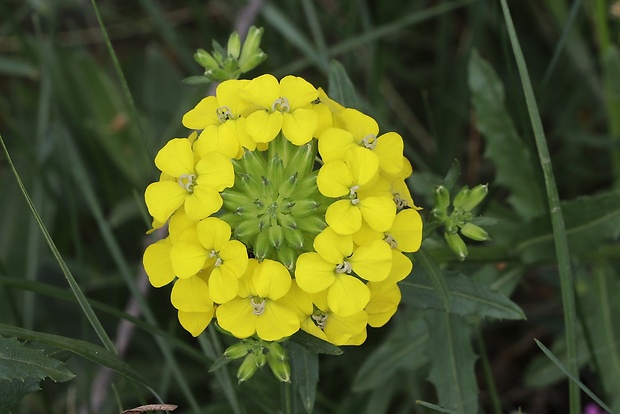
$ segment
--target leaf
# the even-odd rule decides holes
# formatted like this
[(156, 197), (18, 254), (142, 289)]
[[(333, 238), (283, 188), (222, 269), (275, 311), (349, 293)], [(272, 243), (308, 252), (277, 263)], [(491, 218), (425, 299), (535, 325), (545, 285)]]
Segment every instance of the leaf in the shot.
[(496, 166), (496, 183), (505, 187), (511, 191), (508, 201), (523, 218), (530, 218), (545, 212), (544, 193), (539, 183), (539, 173), (534, 168), (532, 156), (517, 131), (505, 106), (504, 88), (499, 78), (489, 63), (484, 61), (475, 50), (471, 55), (469, 62), (468, 82), (472, 95), (472, 101), (477, 117), (477, 128), (486, 140), (485, 156), (494, 162)]
[(378, 387), (395, 375), (399, 369), (415, 370), (429, 361), (424, 354), (423, 350), (429, 338), (427, 326), (421, 318), (409, 318), (399, 325), (387, 339), (373, 352), (367, 357), (355, 376), (352, 387), (355, 392), (365, 391)]
[[(445, 278), (452, 300), (449, 312), (453, 314), (462, 316), (471, 315), (501, 319), (519, 320), (527, 318), (519, 306), (506, 297), (484, 285), (459, 273)], [(420, 269), (416, 266), (411, 275), (399, 284), (402, 294), (402, 302), (423, 309), (445, 310), (443, 305), (434, 288)]]
[(474, 368), (476, 357), (473, 350), (470, 338), (470, 328), (464, 320), (454, 315), (441, 312), (428, 312), (426, 316), (428, 326), (430, 327), (427, 351), (431, 364), (429, 379), (435, 385), (440, 405), (446, 409), (453, 410), (461, 414), (478, 414), (478, 390)]
[(452, 298), (443, 273), (435, 261), (427, 253), (424, 248), (421, 248), (414, 254), (414, 258), (417, 259), (424, 269), (426, 277), (431, 283), (434, 289), (435, 294), (441, 301), (444, 311), (448, 312), (451, 306)]
[(149, 405), (144, 405), (123, 411), (122, 414), (133, 414), (145, 412), (164, 411), (174, 411), (179, 406), (168, 404), (147, 404)]
[(437, 405), (426, 402), (425, 401), (417, 400), (416, 403), (424, 407), (429, 408), (435, 411), (443, 413), (452, 414), (458, 414), (454, 411), (445, 409)]
[(457, 181), (461, 174), (461, 170), (459, 161), (456, 158), (453, 162), (451, 167), (445, 177), (443, 181), (444, 186), (448, 189), (449, 193), (453, 190), (455, 185), (456, 185)]
[(300, 330), (290, 337), (290, 340), (304, 347), (313, 352), (320, 354), (336, 355), (340, 355), (344, 352), (340, 348), (332, 344)]
[[(616, 238), (620, 233), (620, 190), (615, 190), (598, 194), (593, 196), (585, 196), (569, 201), (562, 202), (561, 206), (565, 221), (565, 226), (571, 255), (576, 256), (593, 250), (605, 240)], [(525, 261), (530, 263), (539, 261), (555, 259), (554, 240), (548, 216), (537, 217), (521, 227), (521, 231), (515, 243), (516, 249), (522, 256)]]
[(338, 102), (345, 107), (361, 109), (361, 105), (357, 96), (355, 88), (344, 67), (341, 63), (335, 60), (332, 60), (329, 67), (328, 79), (329, 85), (328, 95), (332, 99)]
[(318, 355), (304, 347), (293, 342), (289, 342), (287, 348), (291, 366), (291, 376), (292, 384), (298, 391), (305, 409), (307, 413), (312, 413), (316, 397), (316, 392), (319, 376), (319, 368)]
[(0, 380), (21, 381), (30, 378), (42, 380), (49, 377), (56, 382), (64, 382), (76, 377), (73, 373), (67, 369), (63, 362), (45, 355), (43, 350), (30, 347), (14, 338), (8, 338), (0, 337)]
[(27, 378), (22, 381), (18, 381), (0, 380), (0, 413), (10, 413), (15, 407), (19, 405), (24, 396), (30, 393), (35, 392), (40, 390), (39, 384), (41, 379)]
[(578, 386), (584, 392), (598, 404), (609, 413), (613, 414), (613, 411), (604, 403), (586, 386), (576, 377), (568, 370), (566, 366), (559, 361), (552, 352), (547, 349), (541, 342), (536, 339), (533, 339), (539, 347), (556, 366), (561, 369), (564, 374), (570, 378), (570, 380)]

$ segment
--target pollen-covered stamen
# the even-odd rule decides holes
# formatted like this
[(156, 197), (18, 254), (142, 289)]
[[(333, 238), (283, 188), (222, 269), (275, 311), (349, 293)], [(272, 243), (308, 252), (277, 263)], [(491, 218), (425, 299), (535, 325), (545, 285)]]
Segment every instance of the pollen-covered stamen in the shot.
[[(253, 314), (260, 316), (264, 313), (265, 303), (265, 299), (261, 298), (257, 296), (253, 296), (250, 300), (250, 303), (253, 308)], [(257, 300), (261, 301), (258, 303), (255, 301)]]
[(350, 263), (346, 261), (343, 261), (343, 262), (337, 265), (335, 269), (336, 272), (339, 273), (345, 273), (350, 274), (352, 271), (352, 267)]
[(361, 187), (358, 185), (353, 185), (349, 190), (349, 198), (351, 199), (351, 203), (356, 206), (359, 202), (360, 201), (357, 195), (357, 190)]
[(389, 244), (392, 249), (397, 249), (398, 245), (397, 240), (393, 238), (390, 234), (385, 234), (385, 236), (384, 241)]
[(234, 117), (231, 111), (227, 106), (225, 106), (217, 108), (216, 112), (219, 119), (220, 123), (224, 123), (229, 120), (234, 118)]
[(210, 253), (209, 256), (211, 258), (215, 257), (216, 259), (214, 266), (218, 267), (222, 265), (223, 263), (222, 259), (219, 257), (219, 253), (213, 249)]
[(408, 207), (408, 203), (405, 199), (401, 198), (400, 194), (398, 193), (394, 193), (393, 196), (393, 198), (397, 208), (399, 211), (407, 207)]
[(328, 315), (323, 313), (323, 312), (317, 310), (313, 315), (311, 315), (312, 320), (315, 322), (316, 326), (323, 330), (325, 327), (328, 317)]
[(281, 97), (274, 101), (272, 105), (272, 111), (287, 112), (291, 111), (290, 110), (290, 105), (288, 99), (284, 97)]
[(360, 141), (360, 145), (362, 145), (366, 148), (371, 150), (375, 148), (377, 143), (377, 138), (374, 134), (370, 134), (366, 136)]
[(192, 174), (184, 174), (180, 176), (179, 176), (177, 180), (178, 184), (190, 193), (193, 192), (193, 186), (195, 185), (196, 175)]

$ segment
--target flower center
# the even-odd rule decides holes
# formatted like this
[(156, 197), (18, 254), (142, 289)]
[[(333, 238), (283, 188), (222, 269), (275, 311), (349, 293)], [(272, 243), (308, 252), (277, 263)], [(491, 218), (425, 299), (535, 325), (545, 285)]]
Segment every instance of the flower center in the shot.
[(272, 111), (287, 112), (291, 111), (290, 110), (290, 105), (288, 99), (284, 97), (281, 97), (274, 101), (272, 105)]
[(388, 243), (392, 249), (397, 249), (398, 245), (397, 240), (392, 237), (391, 235), (387, 234), (385, 234), (385, 236), (384, 241)]
[(335, 269), (336, 272), (339, 273), (345, 273), (350, 274), (352, 271), (352, 267), (350, 263), (346, 261), (343, 261), (343, 262), (337, 265)]
[[(250, 303), (253, 308), (253, 314), (257, 315), (258, 316), (262, 315), (264, 313), (265, 303), (265, 299), (261, 298), (257, 296), (253, 296), (250, 300)], [(258, 304), (256, 300), (260, 301)]]
[(328, 315), (324, 313), (319, 310), (316, 310), (313, 315), (311, 315), (312, 320), (315, 322), (316, 326), (320, 328), (322, 330), (324, 329), (328, 318)]
[(177, 178), (177, 183), (187, 191), (191, 193), (193, 192), (193, 188), (195, 184), (196, 176), (197, 175), (191, 174), (184, 174)]
[(360, 201), (357, 195), (357, 190), (361, 187), (358, 185), (353, 185), (349, 190), (349, 197), (353, 205), (357, 205), (359, 202)]
[(394, 193), (393, 196), (396, 206), (399, 211), (407, 207), (408, 205), (407, 201), (401, 197), (399, 193)]
[(371, 134), (370, 134), (366, 136), (360, 141), (360, 144), (364, 146), (366, 148), (371, 150), (375, 148), (377, 143), (377, 139), (375, 135)]
[(234, 118), (232, 113), (230, 109), (226, 106), (221, 107), (217, 108), (216, 112), (219, 119), (220, 123), (224, 123), (229, 120)]
[(211, 258), (215, 257), (216, 259), (214, 266), (218, 267), (222, 265), (223, 264), (223, 260), (219, 257), (219, 252), (218, 252), (213, 249), (210, 253), (209, 256)]

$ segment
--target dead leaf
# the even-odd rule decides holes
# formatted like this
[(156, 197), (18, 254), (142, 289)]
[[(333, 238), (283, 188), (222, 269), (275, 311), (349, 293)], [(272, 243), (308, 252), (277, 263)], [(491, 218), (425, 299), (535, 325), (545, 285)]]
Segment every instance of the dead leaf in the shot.
[(122, 414), (134, 414), (155, 411), (173, 411), (179, 406), (168, 404), (149, 404), (134, 408), (123, 411)]

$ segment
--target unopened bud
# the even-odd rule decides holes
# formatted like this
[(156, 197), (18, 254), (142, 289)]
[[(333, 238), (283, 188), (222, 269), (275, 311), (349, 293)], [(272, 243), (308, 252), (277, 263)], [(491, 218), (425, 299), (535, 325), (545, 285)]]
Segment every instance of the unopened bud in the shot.
[(256, 355), (253, 353), (249, 353), (242, 362), (237, 372), (237, 378), (239, 383), (249, 380), (256, 372), (258, 368), (256, 361)]
[(483, 184), (485, 185), (480, 184), (473, 188), (464, 202), (461, 207), (464, 211), (468, 212), (480, 204), (484, 199), (488, 193), (488, 184)]
[(232, 360), (237, 359), (243, 357), (247, 355), (251, 348), (249, 345), (243, 342), (239, 342), (227, 348), (224, 353), (225, 357)]
[(295, 200), (295, 204), (292, 208), (291, 211), (294, 216), (298, 218), (303, 218), (315, 214), (315, 212), (319, 206), (319, 204), (316, 200), (312, 199), (300, 199)]
[(299, 220), (298, 225), (300, 230), (308, 233), (317, 234), (324, 230), (327, 226), (323, 219), (314, 215), (312, 215)]
[(277, 359), (271, 352), (267, 356), (267, 361), (272, 372), (277, 379), (282, 382), (290, 382), (290, 376), (291, 372), (290, 370), (290, 366), (288, 362)]
[(260, 44), (263, 33), (263, 29), (252, 26), (248, 29), (248, 33), (243, 44), (239, 58), (239, 67), (247, 70), (241, 69), (244, 73), (254, 68), (257, 65), (251, 66), (251, 60), (255, 61), (255, 56), (261, 54)]
[(448, 217), (447, 212), (445, 209), (440, 209), (434, 208), (431, 212), (432, 215), (437, 221), (441, 223), (445, 222)]
[(233, 32), (230, 36), (228, 41), (227, 50), (228, 56), (233, 58), (234, 59), (238, 59), (240, 54), (241, 47), (241, 43), (239, 34), (237, 32)]
[[(261, 260), (267, 257), (271, 253), (272, 249), (272, 245), (269, 238), (269, 232), (266, 227), (261, 230), (258, 233), (254, 247), (254, 253), (257, 259)], [(259, 223), (259, 229), (260, 227), (260, 221)]]
[(283, 231), (281, 226), (279, 225), (274, 225), (269, 228), (268, 232), (269, 236), (269, 240), (272, 246), (277, 250), (280, 248), (284, 239)]
[(287, 269), (291, 270), (293, 269), (298, 255), (294, 249), (287, 245), (285, 245), (276, 251), (277, 258)]
[(445, 186), (441, 185), (435, 187), (434, 193), (435, 207), (433, 207), (437, 210), (445, 212), (448, 207), (450, 203), (450, 197), (449, 192)]
[(266, 364), (267, 360), (267, 356), (261, 351), (256, 351), (260, 353), (257, 353), (256, 356), (256, 364), (258, 368), (261, 368)]
[(239, 69), (242, 73), (246, 73), (253, 69), (259, 65), (267, 59), (267, 55), (262, 51), (250, 57), (250, 58), (243, 61), (240, 60), (239, 65)]
[(288, 357), (286, 350), (277, 342), (272, 342), (269, 346), (269, 354), (271, 354), (276, 360), (281, 361), (285, 361)]
[(445, 232), (444, 237), (447, 243), (450, 248), (457, 256), (462, 262), (466, 257), (468, 253), (467, 247), (461, 237), (456, 233), (452, 234)]
[(304, 244), (304, 236), (301, 230), (297, 229), (287, 228), (283, 228), (284, 237), (287, 242), (290, 246), (294, 248), (299, 249), (303, 248)]
[(208, 70), (212, 70), (219, 69), (219, 63), (215, 60), (213, 56), (203, 49), (198, 49), (194, 55), (194, 59), (203, 67)]
[(453, 201), (453, 205), (455, 209), (456, 208), (462, 209), (464, 207), (462, 207), (465, 202), (471, 191), (468, 187), (469, 186), (465, 186), (461, 188), (461, 189), (456, 195)]
[(490, 239), (489, 235), (485, 230), (478, 226), (472, 223), (468, 222), (461, 229), (462, 235), (476, 241), (485, 241)]

